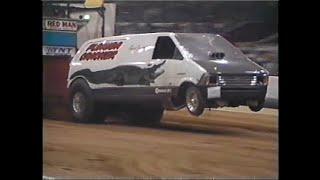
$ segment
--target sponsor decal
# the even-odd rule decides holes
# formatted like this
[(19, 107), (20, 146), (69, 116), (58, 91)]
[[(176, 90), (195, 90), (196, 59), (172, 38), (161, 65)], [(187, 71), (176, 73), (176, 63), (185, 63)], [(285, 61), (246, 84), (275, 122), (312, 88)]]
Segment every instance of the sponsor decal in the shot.
[(155, 88), (155, 92), (156, 94), (163, 93), (170, 93), (173, 91), (170, 89), (165, 89)]
[(147, 46), (135, 45), (131, 45), (129, 48), (129, 51), (130, 49), (131, 53), (138, 52), (136, 53), (141, 53), (146, 51), (151, 50), (155, 48), (154, 46)]
[(43, 25), (45, 30), (49, 30), (64, 31), (77, 31), (79, 26), (78, 25), (76, 21), (64, 20), (47, 19), (45, 20)]
[(70, 47), (54, 46), (43, 46), (43, 55), (52, 56), (69, 56), (73, 57), (75, 55), (76, 49), (74, 47)]
[(207, 90), (207, 97), (208, 99), (215, 98), (220, 98), (221, 96), (221, 87), (219, 86), (215, 87), (209, 87)]
[(87, 48), (85, 53), (81, 55), (80, 60), (80, 61), (85, 60), (113, 60), (115, 56), (118, 52), (118, 50), (121, 46), (124, 43), (122, 42), (114, 42), (110, 43), (105, 42), (101, 43), (96, 43), (92, 44)]

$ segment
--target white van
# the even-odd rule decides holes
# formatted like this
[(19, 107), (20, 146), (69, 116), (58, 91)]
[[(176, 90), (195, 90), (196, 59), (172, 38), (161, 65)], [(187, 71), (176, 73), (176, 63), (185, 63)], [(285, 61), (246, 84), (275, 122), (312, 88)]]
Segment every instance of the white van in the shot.
[(68, 87), (70, 91), (70, 105), (75, 120), (83, 122), (94, 120), (102, 120), (106, 112), (117, 105), (126, 109), (133, 119), (150, 121), (155, 122), (160, 120), (164, 110), (178, 110), (186, 106), (191, 114), (198, 116), (202, 114), (205, 108), (216, 108), (225, 106), (234, 107), (247, 104), (252, 111), (260, 111), (263, 107), (268, 81), (268, 72), (245, 56), (241, 51), (219, 35), (215, 34), (185, 33), (178, 33), (162, 32), (159, 33), (135, 34), (101, 38), (90, 40), (83, 44), (71, 61), (68, 77)]

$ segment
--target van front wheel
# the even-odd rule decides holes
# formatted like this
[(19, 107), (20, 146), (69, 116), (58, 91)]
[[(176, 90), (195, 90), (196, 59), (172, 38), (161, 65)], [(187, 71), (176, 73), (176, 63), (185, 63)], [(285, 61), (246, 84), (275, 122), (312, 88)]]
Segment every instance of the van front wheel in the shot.
[(186, 106), (188, 110), (191, 114), (195, 116), (199, 116), (203, 113), (205, 106), (205, 101), (201, 92), (198, 88), (194, 86), (191, 86), (187, 89), (186, 94), (185, 100), (186, 102)]
[(257, 112), (264, 108), (264, 100), (260, 100), (258, 101), (257, 101), (255, 105), (249, 105), (250, 110), (254, 112)]

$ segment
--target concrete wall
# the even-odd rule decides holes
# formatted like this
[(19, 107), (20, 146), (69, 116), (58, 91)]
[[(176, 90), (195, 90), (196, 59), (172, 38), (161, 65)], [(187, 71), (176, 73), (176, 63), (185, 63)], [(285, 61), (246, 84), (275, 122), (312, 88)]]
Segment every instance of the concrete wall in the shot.
[(270, 76), (269, 79), (269, 83), (266, 96), (265, 107), (274, 108), (278, 108), (278, 91), (279, 93), (278, 86), (278, 76)]
[[(77, 36), (78, 40), (77, 45), (78, 49), (85, 41), (92, 39), (101, 37), (102, 33), (101, 34), (102, 26), (102, 19), (98, 12), (77, 12), (75, 13), (71, 13), (70, 16), (71, 18), (78, 19), (80, 15), (84, 15), (86, 14), (90, 15), (90, 19), (87, 25), (86, 25), (79, 30)], [(105, 3), (104, 6), (106, 10), (105, 11), (105, 36), (113, 36), (115, 31), (115, 25), (114, 27), (115, 22), (116, 6), (116, 4), (112, 3)]]

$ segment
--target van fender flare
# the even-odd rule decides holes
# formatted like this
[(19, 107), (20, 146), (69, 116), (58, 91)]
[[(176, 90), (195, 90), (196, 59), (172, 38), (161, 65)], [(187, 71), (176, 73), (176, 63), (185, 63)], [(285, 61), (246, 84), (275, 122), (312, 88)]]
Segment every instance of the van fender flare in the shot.
[(188, 87), (192, 86), (196, 86), (196, 80), (192, 78), (183, 78), (179, 83), (179, 84), (175, 89), (173, 92), (172, 96), (169, 103), (168, 104), (166, 108), (170, 110), (178, 110), (184, 107), (185, 107), (185, 93)]
[(174, 94), (172, 95), (176, 96), (180, 96), (181, 95), (181, 91), (184, 91), (186, 87), (186, 86), (190, 86), (191, 85), (196, 86), (197, 84), (197, 82), (195, 78), (189, 77), (184, 77), (186, 78), (182, 78), (179, 82), (177, 86)]
[(67, 88), (71, 88), (70, 87), (76, 80), (81, 79), (85, 81), (90, 88), (92, 88), (90, 85), (89, 80), (88, 82), (88, 78), (87, 80), (84, 76), (80, 75), (78, 76), (76, 76), (68, 81)]
[(196, 79), (192, 77), (183, 77), (185, 78), (181, 78), (178, 84), (178, 87), (180, 87), (185, 83), (191, 83), (195, 85), (197, 85), (199, 81), (199, 80)]
[(182, 98), (182, 96), (184, 96), (186, 91), (189, 86), (196, 86), (197, 88), (197, 85), (204, 94), (206, 93), (202, 91), (204, 90), (200, 85), (199, 87), (199, 83), (201, 79), (199, 80), (196, 79), (191, 77), (189, 78), (185, 77), (187, 78), (182, 78), (176, 91), (175, 92), (174, 96), (179, 97), (177, 98)]

